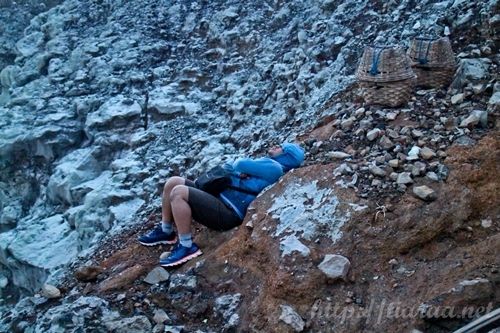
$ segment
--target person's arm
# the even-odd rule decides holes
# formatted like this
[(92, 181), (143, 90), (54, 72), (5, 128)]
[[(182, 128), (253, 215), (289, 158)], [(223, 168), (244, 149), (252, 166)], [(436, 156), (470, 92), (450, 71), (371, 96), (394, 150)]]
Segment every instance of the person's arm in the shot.
[(272, 183), (278, 180), (283, 174), (283, 169), (279, 163), (269, 158), (249, 159), (251, 158), (240, 158), (235, 161), (233, 165), (234, 170), (242, 174), (246, 174), (252, 176), (264, 179), (269, 182)]

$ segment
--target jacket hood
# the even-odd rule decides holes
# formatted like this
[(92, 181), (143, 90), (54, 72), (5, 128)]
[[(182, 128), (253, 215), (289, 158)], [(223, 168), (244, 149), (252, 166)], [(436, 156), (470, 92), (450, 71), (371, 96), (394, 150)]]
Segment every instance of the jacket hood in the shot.
[(281, 164), (285, 173), (291, 169), (296, 168), (300, 166), (304, 160), (304, 151), (298, 144), (290, 143), (285, 143), (280, 146), (283, 150), (283, 153), (279, 155), (272, 157), (271, 158)]

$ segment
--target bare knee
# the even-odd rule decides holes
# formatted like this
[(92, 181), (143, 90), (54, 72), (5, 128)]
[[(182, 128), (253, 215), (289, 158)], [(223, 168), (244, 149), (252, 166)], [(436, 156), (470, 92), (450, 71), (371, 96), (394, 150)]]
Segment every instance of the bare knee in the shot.
[(184, 185), (177, 185), (171, 190), (170, 195), (170, 197), (171, 201), (182, 200), (183, 200), (187, 201), (188, 197), (188, 187)]
[(168, 179), (164, 186), (164, 192), (169, 193), (170, 193), (175, 186), (180, 185), (184, 185), (185, 183), (185, 182), (184, 178), (177, 176), (173, 176)]

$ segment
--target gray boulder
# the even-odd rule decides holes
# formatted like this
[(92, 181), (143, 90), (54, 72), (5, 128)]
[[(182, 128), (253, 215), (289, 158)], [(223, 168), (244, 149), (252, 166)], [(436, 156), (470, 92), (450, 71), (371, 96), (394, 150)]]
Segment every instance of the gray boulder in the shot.
[(152, 326), (150, 322), (146, 316), (135, 316), (128, 318), (107, 322), (105, 324), (106, 328), (111, 332), (122, 333), (136, 333), (151, 332)]
[(333, 255), (329, 254), (325, 256), (325, 257), (318, 267), (325, 275), (332, 279), (346, 279), (348, 272), (350, 268), (350, 261), (346, 258), (340, 255)]
[(279, 319), (288, 325), (296, 332), (302, 332), (304, 329), (305, 323), (303, 319), (297, 313), (293, 308), (287, 305), (282, 305), (280, 306), (281, 310), (281, 313)]

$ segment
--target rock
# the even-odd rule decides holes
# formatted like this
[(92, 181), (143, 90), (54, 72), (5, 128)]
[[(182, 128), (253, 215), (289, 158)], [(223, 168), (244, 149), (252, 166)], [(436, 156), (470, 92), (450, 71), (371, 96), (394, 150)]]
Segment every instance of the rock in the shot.
[(4, 247), (8, 249), (10, 256), (9, 260), (3, 260), (3, 255), (0, 256), (0, 261), (10, 269), (10, 265), (16, 267), (12, 270), (17, 272), (14, 280), (16, 285), (32, 292), (35, 292), (43, 286), (34, 282), (41, 281), (46, 281), (47, 271), (66, 265), (78, 255), (78, 233), (66, 223), (62, 215), (58, 214), (44, 219), (40, 219), (31, 223), (28, 228), (18, 229), (13, 229), (6, 232), (0, 233), (0, 248)]
[(238, 314), (237, 309), (241, 301), (241, 294), (238, 293), (233, 295), (224, 295), (216, 298), (215, 303), (215, 311), (222, 315), (224, 319), (224, 328), (227, 329), (233, 328), (238, 326), (240, 319)]
[(85, 267), (81, 267), (76, 270), (75, 274), (75, 278), (81, 281), (86, 282), (93, 281), (97, 279), (97, 276), (103, 272), (103, 268), (99, 266), (87, 266)]
[(165, 311), (161, 309), (158, 309), (154, 311), (153, 321), (158, 324), (162, 324), (166, 322), (166, 321), (170, 321), (170, 319), (166, 312)]
[(431, 201), (436, 200), (437, 196), (434, 190), (433, 190), (427, 186), (423, 185), (423, 186), (414, 187), (413, 189), (413, 193), (419, 198), (425, 201)]
[(419, 154), (423, 159), (428, 160), (436, 156), (436, 153), (431, 149), (427, 147), (425, 147), (420, 150)]
[[(6, 277), (1, 274), (0, 275), (0, 289), (3, 289), (8, 285), (8, 281), (9, 282), (7, 277)], [(1, 291), (0, 293), (1, 295)]]
[(458, 93), (460, 94), (453, 95), (451, 98), (451, 102), (453, 105), (461, 103), (464, 101), (464, 94), (462, 93)]
[(354, 115), (357, 117), (362, 117), (360, 116), (364, 115), (365, 111), (365, 109), (366, 108), (362, 107), (358, 109), (354, 112)]
[(369, 170), (372, 174), (376, 176), (383, 177), (386, 175), (386, 172), (381, 168), (375, 165), (371, 165), (369, 168)]
[(451, 289), (451, 295), (456, 294), (460, 295), (463, 301), (470, 302), (476, 301), (487, 300), (491, 299), (495, 293), (492, 287), (492, 283), (487, 279), (483, 278), (476, 278), (469, 280), (463, 280), (458, 283), (458, 285)]
[(470, 128), (475, 126), (480, 123), (482, 128), (483, 127), (487, 127), (487, 123), (488, 115), (487, 111), (477, 110), (473, 110), (470, 115), (461, 122), (459, 126), (462, 127), (466, 127)]
[(168, 258), (168, 257), (171, 253), (171, 251), (164, 251), (166, 252), (162, 252), (160, 255), (159, 259), (162, 260)]
[(17, 222), (21, 214), (22, 209), (23, 208), (18, 205), (14, 204), (12, 204), (3, 208), (0, 215), (0, 224), (7, 225), (13, 225), (17, 224)]
[(280, 320), (287, 324), (291, 326), (295, 332), (302, 332), (304, 329), (305, 323), (304, 321), (297, 313), (293, 308), (287, 305), (281, 305), (281, 313), (279, 319)]
[(328, 254), (319, 265), (318, 268), (326, 275), (330, 278), (335, 279), (346, 279), (348, 272), (350, 268), (350, 261), (346, 258), (340, 255), (336, 255)]
[(453, 142), (457, 144), (457, 145), (468, 146), (472, 146), (476, 144), (476, 141), (470, 137), (466, 135), (461, 135)]
[(487, 111), (479, 110), (473, 110), (472, 113), (478, 117), (479, 117), (479, 123), (481, 127), (486, 128), (487, 128), (488, 120), (488, 113)]
[(420, 147), (416, 146), (413, 146), (409, 152), (407, 158), (407, 160), (411, 161), (413, 160), (417, 160), (419, 159)]
[(118, 95), (110, 99), (97, 110), (89, 114), (85, 122), (86, 133), (89, 137), (93, 137), (98, 131), (113, 129), (132, 126), (135, 127), (140, 127), (140, 117), (142, 110), (140, 105), (134, 101), (130, 104), (124, 96)]
[(302, 243), (295, 235), (290, 235), (285, 237), (281, 242), (280, 240), (280, 249), (282, 252), (282, 256), (290, 255), (295, 252), (299, 253), (303, 256), (307, 256), (311, 253), (310, 252), (309, 248)]
[(445, 180), (448, 178), (449, 173), (449, 169), (446, 165), (442, 164), (439, 164), (437, 167), (437, 173), (440, 179)]
[(481, 226), (484, 228), (490, 228), (493, 224), (491, 219), (484, 219), (482, 220), (481, 221)]
[(340, 151), (335, 151), (327, 154), (328, 157), (334, 159), (345, 159), (351, 156), (351, 155), (348, 154)]
[(133, 316), (135, 317), (126, 318), (105, 323), (106, 326), (110, 332), (123, 333), (135, 333), (150, 332), (152, 328), (151, 324), (146, 316)]
[(192, 275), (180, 274), (173, 274), (170, 279), (169, 292), (176, 292), (182, 290), (195, 290), (197, 286), (197, 280), (196, 276)]
[(61, 293), (59, 289), (56, 287), (52, 285), (48, 284), (44, 284), (42, 287), (41, 291), (41, 295), (49, 299), (57, 298), (61, 297)]
[(392, 121), (396, 119), (398, 115), (398, 113), (396, 112), (388, 112), (385, 117), (386, 117), (387, 120)]
[(397, 159), (392, 159), (388, 161), (389, 166), (391, 166), (393, 168), (397, 168), (399, 165), (399, 160)]
[(149, 284), (157, 284), (164, 281), (168, 281), (170, 274), (162, 267), (156, 267), (149, 273), (148, 274), (144, 280), (144, 282), (148, 283)]
[(184, 326), (176, 326), (170, 325), (166, 325), (165, 324), (163, 333), (182, 333), (184, 329)]
[(491, 97), (488, 102), (488, 110), (494, 111), (495, 112), (499, 112), (500, 110), (500, 91), (496, 91), (498, 92), (493, 93)]
[(488, 72), (490, 65), (490, 60), (486, 58), (475, 58), (473, 59), (467, 58), (460, 60), (460, 64), (451, 87), (455, 89), (461, 89), (471, 82), (472, 84), (486, 80), (489, 76)]
[(414, 128), (411, 132), (412, 136), (415, 138), (420, 138), (425, 134), (422, 131), (415, 129)]
[(384, 134), (379, 141), (379, 145), (383, 148), (387, 150), (388, 150), (394, 147), (394, 143), (386, 136)]
[(405, 185), (408, 184), (413, 183), (413, 179), (411, 177), (411, 173), (407, 172), (403, 172), (399, 174), (397, 178), (397, 184), (401, 184)]
[(353, 117), (351, 117), (347, 119), (342, 121), (341, 123), (341, 127), (343, 130), (347, 130), (351, 129), (353, 125), (355, 120), (357, 120)]
[(366, 136), (369, 141), (373, 141), (381, 134), (381, 130), (377, 128), (376, 128), (369, 131)]
[[(75, 322), (80, 323), (86, 323), (86, 330), (90, 330), (96, 332), (109, 332), (110, 330), (107, 326), (108, 323), (116, 320), (119, 316), (117, 312), (112, 311), (108, 308), (109, 303), (102, 299), (94, 296), (88, 297), (81, 296), (75, 300), (73, 300), (52, 306), (48, 311), (36, 313), (37, 319), (33, 331), (36, 332), (72, 332), (80, 328), (75, 328)], [(95, 321), (89, 322), (89, 318), (95, 318)], [(116, 332), (128, 332), (124, 330), (117, 330)], [(151, 327), (146, 326), (142, 328), (147, 329)], [(131, 332), (139, 332), (136, 330), (131, 330)], [(144, 330), (143, 333), (149, 330)]]
[(427, 178), (434, 181), (439, 181), (439, 179), (438, 175), (434, 172), (428, 172), (426, 175)]
[(349, 175), (353, 173), (354, 172), (352, 168), (347, 164), (345, 163), (343, 163), (337, 167), (333, 172), (336, 178), (337, 177), (341, 175)]
[(245, 225), (247, 229), (252, 230), (254, 228), (253, 219), (251, 220), (249, 220)]
[(127, 268), (121, 272), (115, 275), (112, 275), (103, 281), (99, 285), (99, 292), (106, 292), (112, 290), (117, 290), (125, 287), (131, 284), (136, 280), (137, 280), (139, 276), (143, 274), (145, 267), (139, 263), (135, 265)]

